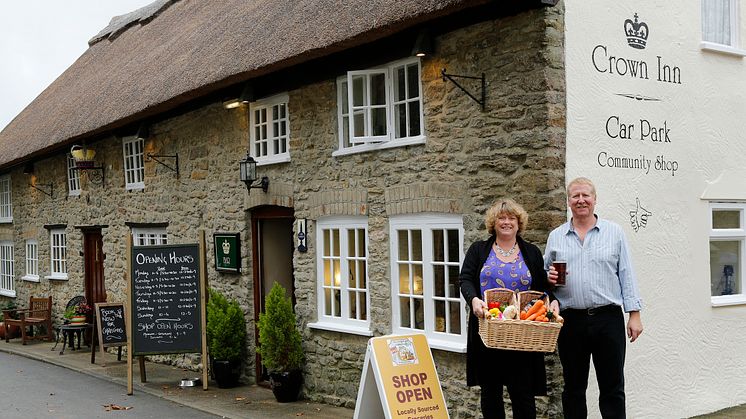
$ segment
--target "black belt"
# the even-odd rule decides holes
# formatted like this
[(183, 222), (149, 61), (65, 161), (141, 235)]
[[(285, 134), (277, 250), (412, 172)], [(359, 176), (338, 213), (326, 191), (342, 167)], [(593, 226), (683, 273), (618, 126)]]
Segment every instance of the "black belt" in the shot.
[(613, 304), (606, 305), (592, 308), (584, 309), (569, 309), (561, 310), (561, 316), (570, 315), (586, 315), (591, 316), (599, 314), (612, 312), (619, 311), (621, 307), (617, 305)]

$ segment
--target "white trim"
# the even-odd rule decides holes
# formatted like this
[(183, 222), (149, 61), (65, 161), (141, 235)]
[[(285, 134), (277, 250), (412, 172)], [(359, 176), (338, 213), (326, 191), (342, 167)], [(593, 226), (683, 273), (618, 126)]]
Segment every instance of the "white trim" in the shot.
[(81, 192), (80, 171), (75, 169), (76, 162), (70, 153), (66, 154), (67, 166), (67, 178), (68, 196), (79, 196)]
[(13, 223), (12, 191), (12, 183), (10, 175), (2, 175), (0, 178), (0, 223)]
[(17, 296), (15, 291), (12, 291), (0, 290), (0, 295), (8, 297), (13, 297), (13, 298)]
[(66, 274), (52, 274), (44, 277), (45, 279), (50, 280), (68, 280), (68, 275)]
[(133, 227), (131, 230), (132, 238), (134, 246), (141, 246), (164, 245), (168, 244), (168, 237), (166, 227)]
[(742, 294), (736, 294), (738, 295), (718, 296), (711, 296), (711, 305), (714, 307), (728, 306), (735, 305), (741, 305), (746, 304), (746, 295)]
[[(139, 190), (144, 189), (144, 140), (136, 138), (135, 136), (122, 137), (123, 161), (123, 173), (125, 181), (125, 190)], [(128, 149), (129, 144), (132, 147), (131, 154)]]
[[(368, 336), (372, 336), (370, 328), (371, 305), (370, 298), (369, 268), (368, 263), (369, 253), (368, 221), (366, 216), (334, 216), (318, 219), (315, 226), (316, 236), (316, 261), (317, 321), (313, 326), (322, 329)], [(349, 255), (348, 250), (348, 231), (364, 230), (363, 242), (365, 255)], [(349, 283), (349, 275), (341, 273), (352, 271), (351, 261), (363, 264), (365, 288), (350, 288)], [(364, 309), (365, 319), (357, 319), (349, 317), (350, 309), (350, 291), (359, 295), (365, 293)], [(324, 230), (334, 230), (339, 231), (339, 241), (335, 247), (339, 251), (337, 255), (332, 251), (330, 255), (324, 255)], [(336, 281), (330, 287), (325, 285), (325, 261), (337, 267), (340, 273), (338, 285)], [(332, 300), (331, 314), (326, 314), (326, 289), (338, 292), (340, 297), (338, 303), (339, 316), (335, 315), (335, 304), (336, 300)], [(355, 250), (360, 243), (356, 241)], [(361, 239), (355, 232), (357, 240)], [(363, 312), (362, 308), (357, 313)], [(336, 243), (330, 243), (330, 247)]]
[[(261, 99), (249, 104), (249, 148), (251, 155), (257, 161), (257, 165), (264, 165), (281, 163), (290, 161), (290, 126), (289, 97), (288, 93), (283, 93)], [(260, 123), (266, 126), (266, 138), (260, 141), (266, 142), (266, 154), (260, 156), (257, 152), (257, 122), (255, 112), (264, 110), (266, 114), (265, 120)], [(279, 117), (276, 121), (273, 117), (272, 113), (275, 106), (284, 106), (284, 117)], [(284, 124), (285, 134), (282, 135), (275, 130), (274, 124)], [(282, 142), (284, 142), (285, 152), (281, 151)], [(273, 140), (278, 142), (276, 150)]]
[[(39, 250), (38, 241), (34, 239), (30, 239), (25, 241), (25, 274), (22, 278), (23, 280), (31, 282), (39, 282)], [(30, 246), (33, 246), (33, 254), (29, 254)]]
[[(393, 216), (389, 220), (390, 261), (392, 318), (392, 334), (425, 333), (432, 348), (455, 352), (465, 352), (468, 330), (466, 305), (460, 293), (458, 282), (458, 272), (463, 262), (463, 241), (464, 233), (462, 216), (455, 214), (422, 213), (418, 214)], [(433, 237), (434, 231), (458, 230), (458, 256), (455, 262), (448, 254), (447, 240), (444, 236), (443, 261), (437, 261), (432, 257), (435, 252)], [(423, 328), (409, 327), (402, 326), (400, 298), (414, 298), (422, 303)], [(454, 309), (452, 304), (457, 303), (456, 313), (450, 312), (458, 315), (459, 323), (458, 327), (459, 333), (438, 332), (434, 326), (437, 322), (435, 316), (437, 300), (441, 302), (448, 311)], [(403, 293), (400, 289), (399, 267), (401, 263), (411, 266), (410, 280), (414, 281), (414, 273), (421, 269), (422, 281), (421, 293), (413, 292)], [(421, 249), (421, 260), (413, 257), (411, 242), (407, 249), (409, 253), (406, 260), (399, 258), (399, 233), (407, 230), (408, 241), (412, 240), (412, 231), (420, 231)], [(448, 280), (448, 286), (455, 288), (444, 287), (443, 296), (436, 296), (434, 290), (435, 266), (441, 266)], [(447, 313), (443, 319), (446, 329), (451, 319)], [(449, 275), (450, 269), (456, 267), (456, 275)], [(410, 291), (416, 291), (416, 284), (412, 282)]]
[(707, 48), (721, 52), (731, 53), (735, 50), (739, 50), (740, 34), (740, 13), (739, 0), (729, 0), (729, 8), (730, 40), (730, 44), (720, 44), (715, 42), (704, 40), (705, 28), (705, 11), (707, 3), (707, 0), (703, 0), (701, 4), (702, 38), (702, 44), (708, 44)]
[(8, 240), (0, 241), (0, 291), (4, 295), (15, 296), (15, 264), (14, 243)]
[[(350, 142), (374, 143), (390, 141), (392, 136), (391, 123), (391, 96), (390, 91), (391, 77), (389, 68), (376, 68), (367, 70), (349, 71), (347, 74), (348, 116), (348, 122)], [(371, 77), (382, 74), (384, 82), (384, 103), (375, 105), (371, 104)], [(373, 127), (372, 122), (372, 110), (382, 108), (385, 110), (385, 134), (377, 135), (372, 134)], [(364, 96), (362, 105), (354, 105), (354, 97), (353, 80), (362, 78), (365, 87), (363, 94)], [(362, 113), (363, 117), (364, 128), (362, 136), (355, 136), (355, 120), (354, 115)]]
[[(723, 306), (741, 304), (746, 304), (746, 203), (710, 202), (708, 210), (708, 247), (714, 242), (726, 241), (737, 242), (739, 247), (739, 251), (737, 263), (738, 272), (734, 272), (734, 277), (740, 278), (740, 283), (736, 284), (740, 289), (740, 293), (736, 294), (720, 295), (712, 295), (713, 279), (713, 267), (709, 265), (708, 274), (708, 281), (710, 285), (711, 299), (712, 306)], [(713, 214), (718, 211), (738, 212), (738, 226), (734, 228), (714, 228), (713, 223)], [(726, 265), (736, 265), (727, 261), (722, 261)]]
[(426, 136), (419, 136), (408, 139), (387, 141), (389, 142), (378, 143), (364, 144), (336, 150), (332, 154), (333, 157), (371, 151), (401, 147), (409, 145), (417, 145), (426, 143)]
[[(67, 268), (67, 242), (66, 231), (63, 227), (59, 229), (52, 229), (49, 231), (50, 241), (50, 275), (44, 278), (49, 279), (67, 279), (68, 275)], [(58, 243), (54, 236), (59, 236), (60, 239)], [(55, 269), (60, 268), (59, 271)]]
[(706, 41), (700, 41), (700, 48), (705, 51), (719, 52), (730, 55), (741, 57), (746, 57), (746, 50), (727, 45), (720, 44)]
[(40, 276), (38, 275), (25, 275), (20, 278), (24, 281), (30, 282), (34, 282), (36, 283), (40, 282)]

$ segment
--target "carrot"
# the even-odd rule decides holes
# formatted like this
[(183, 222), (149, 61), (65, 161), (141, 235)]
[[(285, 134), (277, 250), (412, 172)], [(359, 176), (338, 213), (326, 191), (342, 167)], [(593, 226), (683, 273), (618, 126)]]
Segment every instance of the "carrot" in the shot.
[(542, 322), (546, 320), (546, 316), (544, 315), (540, 315), (536, 317), (535, 321), (537, 321)]
[(531, 321), (532, 321), (536, 319), (539, 315), (538, 313), (534, 313), (530, 315), (525, 319)]
[(526, 320), (527, 318), (528, 317), (526, 312), (521, 312), (520, 315), (520, 319), (522, 320)]
[(543, 300), (537, 300), (534, 304), (527, 312), (528, 316), (530, 316), (533, 314), (538, 312), (544, 305), (544, 304)]

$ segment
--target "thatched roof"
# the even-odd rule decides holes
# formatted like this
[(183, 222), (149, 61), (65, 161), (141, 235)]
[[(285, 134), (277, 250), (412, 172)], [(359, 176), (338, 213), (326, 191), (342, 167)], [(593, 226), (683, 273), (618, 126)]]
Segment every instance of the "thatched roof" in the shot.
[(160, 0), (129, 14), (114, 18), (108, 27), (92, 38), (88, 50), (10, 123), (0, 134), (0, 168), (7, 168), (44, 155), (84, 139), (94, 139), (147, 117), (170, 110), (233, 84), (382, 38), (429, 20), (484, 3), (490, 0)]

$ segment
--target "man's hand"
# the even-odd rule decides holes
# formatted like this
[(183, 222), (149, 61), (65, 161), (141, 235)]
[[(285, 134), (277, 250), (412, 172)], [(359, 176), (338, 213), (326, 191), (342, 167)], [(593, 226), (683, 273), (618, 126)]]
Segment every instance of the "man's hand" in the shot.
[(634, 311), (629, 313), (629, 319), (627, 325), (627, 333), (631, 343), (636, 341), (636, 340), (641, 334), (643, 330), (643, 326), (641, 320), (639, 311)]

